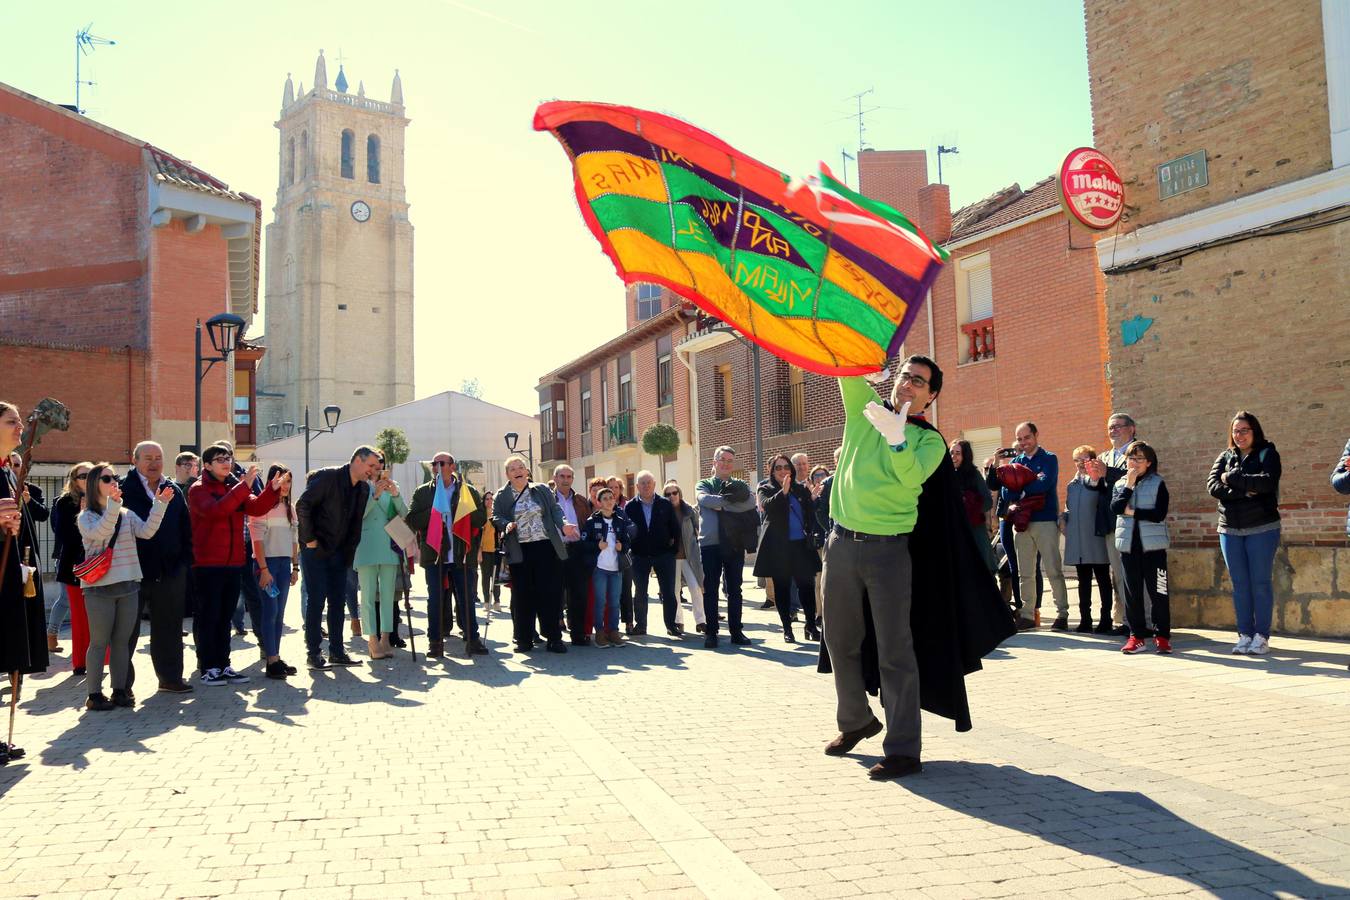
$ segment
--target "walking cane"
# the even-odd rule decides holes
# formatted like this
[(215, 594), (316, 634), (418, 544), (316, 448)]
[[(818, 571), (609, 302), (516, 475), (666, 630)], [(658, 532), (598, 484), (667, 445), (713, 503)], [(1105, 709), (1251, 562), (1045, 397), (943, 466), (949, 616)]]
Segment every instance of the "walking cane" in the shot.
[(415, 631), (413, 626), (411, 605), (410, 601), (411, 581), (412, 575), (411, 571), (412, 561), (405, 550), (404, 572), (405, 577), (404, 586), (404, 597), (405, 611), (409, 628), (409, 644), (413, 661), (416, 664)]

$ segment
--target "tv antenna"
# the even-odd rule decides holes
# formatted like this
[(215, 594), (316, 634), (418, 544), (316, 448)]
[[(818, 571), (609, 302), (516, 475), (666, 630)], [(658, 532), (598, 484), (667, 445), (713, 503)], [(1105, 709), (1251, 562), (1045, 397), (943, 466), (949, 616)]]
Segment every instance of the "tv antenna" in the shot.
[(841, 149), (842, 164), (843, 176), (843, 180), (846, 185), (848, 184), (848, 160), (854, 160), (856, 164), (856, 156), (848, 153), (846, 149)]
[(942, 157), (946, 154), (959, 154), (959, 150), (956, 146), (948, 147), (940, 144), (937, 149), (937, 160), (938, 166), (939, 184), (943, 184), (942, 167)]
[(856, 114), (850, 115), (849, 118), (857, 117), (858, 123), (858, 152), (867, 149), (864, 138), (865, 129), (864, 118), (865, 114), (876, 111), (882, 107), (875, 107), (863, 108), (863, 97), (874, 92), (874, 88), (870, 87), (868, 89), (847, 98), (856, 102), (857, 110)]
[(85, 81), (81, 79), (81, 58), (90, 53), (98, 46), (115, 46), (116, 41), (100, 37), (91, 33), (92, 21), (75, 35), (75, 45), (76, 49), (75, 60), (75, 112), (82, 114), (86, 111), (80, 106), (80, 93), (82, 85), (94, 86), (95, 81)]

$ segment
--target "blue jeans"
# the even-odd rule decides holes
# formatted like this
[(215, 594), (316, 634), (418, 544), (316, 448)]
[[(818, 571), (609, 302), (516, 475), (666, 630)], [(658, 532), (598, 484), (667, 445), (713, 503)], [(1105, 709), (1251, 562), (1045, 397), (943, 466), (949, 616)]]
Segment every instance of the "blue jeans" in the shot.
[(1254, 535), (1242, 536), (1219, 533), (1220, 548), (1232, 582), (1236, 623), (1239, 634), (1269, 636), (1273, 613), (1273, 562), (1280, 538), (1280, 530), (1275, 530)]
[(268, 591), (260, 589), (261, 603), (261, 613), (258, 625), (261, 648), (268, 657), (279, 656), (279, 646), (282, 633), (284, 612), (290, 587), (291, 569), (291, 561), (288, 556), (266, 558), (266, 564), (278, 593), (276, 598), (271, 597)]
[(67, 595), (67, 585), (55, 581), (49, 583), (54, 590), (50, 589), (44, 590), (44, 596), (52, 601), (47, 613), (47, 635), (57, 635), (61, 626), (66, 620), (69, 610)]
[(594, 628), (596, 633), (617, 631), (619, 618), (619, 604), (622, 582), (621, 572), (609, 571), (597, 567), (593, 572), (592, 578), (594, 587)]
[(302, 547), (301, 552), (301, 567), (304, 580), (308, 585), (308, 600), (304, 613), (304, 634), (308, 656), (318, 656), (321, 651), (321, 623), (327, 603), (327, 622), (330, 656), (344, 653), (343, 645), (345, 601), (347, 589), (347, 574), (350, 570), (339, 555), (322, 557), (317, 549)]

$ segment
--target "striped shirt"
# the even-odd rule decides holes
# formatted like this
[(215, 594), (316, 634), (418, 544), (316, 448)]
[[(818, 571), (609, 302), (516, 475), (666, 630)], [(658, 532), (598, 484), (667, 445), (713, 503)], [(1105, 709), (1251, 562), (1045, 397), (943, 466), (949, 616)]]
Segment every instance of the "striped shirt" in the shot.
[[(113, 550), (113, 560), (107, 573), (96, 584), (101, 587), (128, 581), (139, 582), (142, 576), (135, 539), (151, 539), (157, 532), (168, 506), (156, 497), (147, 520), (143, 520), (134, 513), (123, 508), (121, 501), (109, 498), (102, 514), (87, 510), (79, 514), (77, 522), (83, 541), (86, 560), (104, 550), (112, 538), (118, 517), (122, 516), (122, 527), (117, 532), (117, 542)], [(82, 580), (82, 586), (88, 585)]]

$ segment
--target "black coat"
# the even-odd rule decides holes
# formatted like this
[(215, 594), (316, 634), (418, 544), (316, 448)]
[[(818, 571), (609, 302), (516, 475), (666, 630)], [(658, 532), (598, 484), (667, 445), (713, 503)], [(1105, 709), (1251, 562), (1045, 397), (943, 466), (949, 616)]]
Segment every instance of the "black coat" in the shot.
[[(160, 486), (173, 485), (176, 494), (168, 505), (158, 530), (151, 539), (137, 539), (136, 544), (143, 581), (157, 581), (166, 576), (170, 576), (192, 563), (192, 537), (189, 511), (185, 496), (171, 479), (161, 478)], [(147, 494), (139, 475), (134, 468), (122, 479), (123, 506), (144, 520), (148, 518), (153, 507), (154, 497)]]
[(636, 497), (626, 504), (624, 512), (634, 527), (632, 555), (636, 557), (655, 557), (667, 553), (674, 553), (681, 543), (681, 528), (671, 501), (658, 494), (654, 497), (651, 523), (649, 528), (642, 507), (642, 501)]
[(364, 511), (370, 495), (370, 484), (362, 479), (353, 486), (350, 476), (350, 464), (319, 469), (309, 481), (296, 506), (298, 520), (299, 540), (302, 547), (311, 541), (316, 541), (319, 557), (340, 556), (349, 568), (352, 564), (360, 539)]
[[(922, 709), (955, 721), (957, 731), (968, 731), (972, 727), (963, 677), (982, 668), (981, 659), (1017, 631), (966, 519), (955, 470), (949, 455), (944, 454), (937, 470), (926, 480), (919, 498), (917, 521), (909, 541), (913, 572), (911, 626), (920, 680), (920, 700)], [(866, 627), (862, 657), (865, 683), (870, 693), (880, 692), (880, 672), (871, 616), (865, 609)], [(821, 641), (819, 672), (831, 672), (826, 643)], [(908, 423), (936, 431), (924, 418), (911, 416)]]
[(765, 527), (761, 531), (753, 573), (756, 577), (779, 578), (812, 578), (821, 568), (819, 556), (815, 550), (812, 538), (818, 527), (815, 514), (815, 505), (806, 486), (793, 480), (790, 492), (800, 503), (804, 544), (794, 545), (789, 538), (790, 518), (792, 514), (788, 493), (783, 492), (777, 483), (765, 478), (758, 486), (758, 495)]
[[(36, 553), (36, 531), (32, 517), (25, 510), (18, 538), (7, 541), (0, 537), (0, 548), (7, 542), (10, 549), (0, 576), (0, 673), (18, 672), (29, 674), (45, 671), (48, 665), (45, 613), (40, 577), (35, 572), (34, 577), (38, 589), (35, 597), (24, 597), (21, 567), (25, 547)], [(19, 499), (9, 480), (10, 469), (0, 470), (0, 497)]]
[(73, 574), (73, 567), (84, 561), (85, 555), (82, 536), (77, 524), (81, 500), (74, 495), (67, 493), (60, 496), (54, 505), (53, 514), (54, 552), (57, 562), (57, 581), (63, 584), (79, 587), (79, 581)]
[[(1225, 450), (1215, 461), (1208, 476), (1208, 492), (1218, 501), (1219, 511), (1218, 524), (1222, 527), (1240, 529), (1255, 527), (1279, 521), (1278, 500), (1279, 483), (1282, 472), (1280, 456), (1273, 443), (1268, 442), (1259, 450), (1255, 450), (1242, 459), (1234, 449)], [(1228, 472), (1228, 480), (1226, 485), (1220, 477)]]

